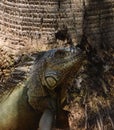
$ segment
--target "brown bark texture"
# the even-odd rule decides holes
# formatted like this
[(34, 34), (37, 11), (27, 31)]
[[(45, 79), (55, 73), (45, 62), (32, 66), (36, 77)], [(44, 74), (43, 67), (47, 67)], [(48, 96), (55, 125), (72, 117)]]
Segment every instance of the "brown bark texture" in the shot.
[(64, 109), (70, 112), (68, 121), (69, 119), (70, 130), (114, 130), (114, 0), (36, 0), (1, 0), (0, 3), (0, 86), (3, 93), (4, 85), (8, 87), (10, 80), (13, 80), (13, 76), (18, 75), (18, 80), (13, 82), (14, 83), (12, 86), (19, 83), (24, 77), (22, 77), (20, 72), (21, 71), (14, 73), (16, 69), (25, 65), (27, 69), (24, 69), (24, 76), (28, 73), (30, 67), (34, 59), (30, 58), (33, 53), (52, 48), (68, 46), (66, 45), (71, 44), (78, 45), (86, 51), (87, 57), (87, 61), (81, 69), (78, 74), (74, 75), (70, 75), (74, 82), (64, 84), (67, 90), (67, 102), (63, 109)]

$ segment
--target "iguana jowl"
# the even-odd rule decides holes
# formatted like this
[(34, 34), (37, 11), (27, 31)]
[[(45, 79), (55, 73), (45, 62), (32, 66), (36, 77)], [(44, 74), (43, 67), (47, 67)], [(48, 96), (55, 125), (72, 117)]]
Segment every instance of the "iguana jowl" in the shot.
[[(50, 50), (46, 52), (38, 59), (37, 58), (33, 67), (33, 70), (30, 77), (25, 85), (18, 87), (17, 87), (8, 95), (3, 96), (2, 100), (0, 103), (0, 130), (35, 130), (39, 127), (40, 130), (51, 130), (56, 111), (57, 107), (60, 107), (58, 106), (57, 105), (57, 92), (56, 90), (61, 83), (62, 85), (62, 82), (66, 82), (64, 80), (73, 69), (73, 72), (77, 72), (81, 66), (83, 62), (85, 57), (83, 53), (80, 49), (76, 49), (73, 53), (68, 48), (66, 49), (58, 49)], [(44, 114), (41, 116), (42, 115), (38, 114), (42, 112)]]

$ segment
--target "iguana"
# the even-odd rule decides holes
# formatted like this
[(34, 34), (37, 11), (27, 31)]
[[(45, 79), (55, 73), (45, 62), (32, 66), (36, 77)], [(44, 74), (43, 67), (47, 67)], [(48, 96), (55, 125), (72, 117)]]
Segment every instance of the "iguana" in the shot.
[(61, 93), (62, 86), (62, 82), (65, 82), (64, 79), (68, 79), (69, 75), (69, 73), (76, 73), (82, 65), (83, 62), (85, 58), (85, 55), (80, 49), (76, 48), (76, 49), (72, 51), (72, 50), (68, 48), (63, 48), (65, 49), (55, 49), (47, 51), (41, 54), (40, 58), (36, 58), (34, 65), (29, 77), (26, 82), (26, 83), (20, 86), (16, 87), (8, 93), (2, 96), (1, 94), (0, 105), (0, 130), (37, 130), (38, 128), (41, 130), (51, 130), (53, 126), (56, 117), (56, 113), (58, 108), (59, 107), (57, 102), (59, 97), (57, 96), (60, 91)]

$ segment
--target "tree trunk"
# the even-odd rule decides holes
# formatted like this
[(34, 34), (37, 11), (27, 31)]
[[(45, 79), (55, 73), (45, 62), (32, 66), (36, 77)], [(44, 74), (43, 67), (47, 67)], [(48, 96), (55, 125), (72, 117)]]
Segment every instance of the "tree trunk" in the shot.
[(78, 75), (73, 76), (74, 80), (69, 87), (67, 85), (68, 93), (67, 105), (65, 105), (64, 109), (70, 111), (69, 119), (70, 129), (73, 130), (81, 130), (85, 129), (90, 130), (110, 130), (114, 129), (114, 77), (114, 0), (55, 0), (51, 1), (47, 0), (38, 0), (40, 1), (32, 0), (25, 1), (23, 0), (0, 0), (0, 56), (0, 80), (1, 86), (9, 77), (9, 75), (14, 67), (14, 63), (18, 61), (17, 57), (21, 54), (25, 53), (29, 54), (30, 52), (39, 51), (62, 46), (67, 46), (67, 44), (77, 44), (85, 50), (87, 54), (87, 61), (80, 71)]
[[(78, 75), (76, 80), (75, 83), (71, 89), (75, 91), (73, 92), (68, 92), (70, 93), (70, 98), (72, 97), (73, 101), (71, 99), (70, 103), (69, 108), (71, 112), (69, 120), (70, 122), (71, 130), (81, 130), (85, 129), (90, 130), (110, 130), (114, 129), (114, 100), (113, 102), (114, 96), (114, 1), (108, 0), (103, 0), (101, 1), (97, 0), (91, 1), (93, 0), (87, 0), (89, 1), (85, 1), (84, 6), (83, 29), (83, 34), (81, 44), (82, 47), (87, 44), (88, 44), (92, 47), (88, 48), (86, 48), (89, 52), (87, 53), (88, 57), (88, 61), (86, 65), (84, 66), (84, 70)], [(74, 94), (73, 98), (72, 96), (74, 92)]]

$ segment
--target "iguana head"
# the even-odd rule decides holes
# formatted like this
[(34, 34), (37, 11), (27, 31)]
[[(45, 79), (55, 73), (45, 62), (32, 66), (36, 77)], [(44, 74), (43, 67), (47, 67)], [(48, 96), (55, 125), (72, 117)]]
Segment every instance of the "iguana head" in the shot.
[(62, 80), (63, 81), (66, 76), (72, 71), (76, 73), (78, 71), (82, 64), (85, 58), (85, 56), (83, 52), (78, 48), (74, 49), (76, 50), (71, 50), (70, 48), (67, 48), (63, 49), (58, 49), (50, 50), (43, 55), (39, 61), (39, 64), (42, 64), (42, 68), (38, 68), (41, 70), (40, 77), (42, 84), (43, 85), (52, 90), (59, 84), (60, 84)]

